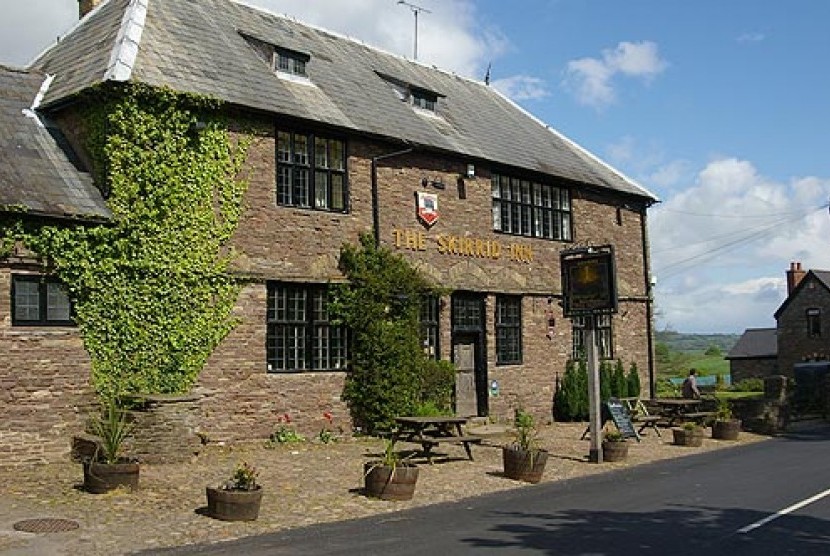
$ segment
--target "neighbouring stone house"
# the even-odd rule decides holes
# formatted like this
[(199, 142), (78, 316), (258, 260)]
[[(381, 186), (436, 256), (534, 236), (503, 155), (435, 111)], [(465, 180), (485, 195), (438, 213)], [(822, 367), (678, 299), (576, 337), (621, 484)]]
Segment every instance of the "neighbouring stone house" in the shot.
[(778, 372), (792, 378), (794, 366), (798, 363), (830, 360), (830, 275), (830, 271), (812, 270), (802, 270), (801, 263), (795, 262), (787, 273), (788, 296), (774, 314), (777, 324), (778, 348)]
[(800, 262), (792, 262), (786, 273), (787, 297), (774, 314), (777, 324), (775, 328), (747, 329), (726, 357), (730, 362), (730, 367), (733, 383), (743, 378), (769, 376), (775, 374), (781, 374), (793, 378), (795, 364), (830, 360), (830, 323), (827, 317), (830, 312), (830, 272), (818, 270), (804, 270)]
[[(107, 209), (80, 161), (86, 158), (75, 104), (79, 94), (93, 86), (129, 82), (212, 96), (268, 131), (249, 150), (247, 165), (251, 175), (242, 221), (234, 239), (236, 272), (248, 279), (234, 311), (240, 322), (213, 353), (198, 380), (200, 431), (213, 441), (265, 437), (275, 428), (277, 416), (288, 412), (300, 430), (318, 431), (324, 410), (346, 423), (349, 413), (340, 397), (348, 362), (348, 343), (335, 327), (315, 320), (311, 308), (329, 283), (343, 280), (336, 263), (341, 246), (367, 232), (408, 259), (450, 293), (425, 310), (425, 348), (431, 355), (453, 361), (459, 370), (458, 413), (506, 419), (518, 403), (540, 416), (549, 416), (556, 378), (572, 355), (583, 347), (580, 324), (561, 317), (560, 251), (582, 245), (611, 245), (615, 248), (620, 312), (599, 320), (600, 355), (639, 366), (643, 384), (653, 384), (652, 310), (646, 212), (656, 196), (528, 113), (488, 85), (393, 55), (333, 33), (230, 0), (107, 0), (94, 7), (66, 36), (39, 56), (25, 71), (7, 70), (2, 74), (22, 88), (2, 117), (25, 129), (4, 147), (2, 165), (23, 168), (29, 155), (57, 165), (47, 194), (67, 195), (73, 202), (40, 205), (28, 196), (41, 177), (2, 171), (0, 215), (23, 211), (33, 218), (108, 217)], [(45, 281), (30, 282), (39, 267), (11, 256), (0, 264), (0, 381), (5, 401), (0, 410), (0, 440), (13, 458), (57, 459), (68, 451), (67, 433), (77, 428), (89, 399), (89, 362), (78, 333), (66, 317), (67, 305)], [(78, 155), (67, 165), (68, 142), (57, 141), (22, 110), (57, 124)], [(288, 301), (301, 309), (290, 320), (280, 308)]]
[(731, 380), (733, 384), (748, 378), (769, 376), (777, 374), (777, 330), (773, 328), (758, 328), (746, 330), (725, 357), (729, 362)]

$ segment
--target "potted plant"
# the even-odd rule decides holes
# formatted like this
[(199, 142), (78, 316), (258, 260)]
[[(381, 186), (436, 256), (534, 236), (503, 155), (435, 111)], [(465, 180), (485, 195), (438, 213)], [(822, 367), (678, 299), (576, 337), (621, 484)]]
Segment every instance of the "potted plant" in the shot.
[(225, 521), (252, 521), (257, 519), (259, 513), (262, 496), (262, 487), (256, 481), (258, 473), (255, 467), (245, 462), (240, 462), (235, 468), (229, 480), (217, 487), (206, 487), (207, 505), (207, 514), (211, 517)]
[(672, 429), (673, 433), (674, 444), (679, 446), (696, 447), (702, 446), (703, 440), (703, 428), (694, 422), (687, 422), (683, 424), (683, 426)]
[(541, 479), (547, 460), (548, 452), (538, 446), (537, 431), (535, 427), (533, 416), (529, 413), (521, 409), (516, 409), (514, 418), (515, 436), (515, 442), (502, 447), (504, 471), (506, 477), (531, 483), (538, 483)]
[(629, 445), (620, 431), (612, 430), (604, 432), (602, 444), (603, 461), (610, 462), (617, 462), (625, 460), (628, 454), (628, 449)]
[(733, 418), (733, 414), (728, 400), (724, 398), (718, 398), (718, 406), (716, 412), (716, 418), (712, 426), (712, 438), (723, 440), (737, 440), (740, 432), (741, 422), (739, 419)]
[(364, 491), (367, 496), (384, 500), (409, 500), (413, 497), (418, 476), (418, 467), (401, 456), (395, 449), (395, 441), (386, 438), (383, 452), (380, 459), (364, 463)]
[(84, 481), (84, 490), (93, 493), (105, 493), (119, 487), (125, 487), (131, 490), (138, 488), (139, 473), (140, 469), (138, 462), (125, 458), (121, 454), (124, 441), (131, 432), (132, 426), (127, 420), (127, 412), (114, 400), (110, 400), (103, 405), (101, 415), (95, 417), (90, 421), (89, 430), (98, 437), (93, 456), (83, 461)]

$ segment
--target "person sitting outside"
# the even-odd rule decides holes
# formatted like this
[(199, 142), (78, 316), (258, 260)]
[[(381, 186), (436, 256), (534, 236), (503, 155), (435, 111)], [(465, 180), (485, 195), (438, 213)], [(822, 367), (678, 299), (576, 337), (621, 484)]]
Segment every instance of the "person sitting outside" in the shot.
[(696, 376), (696, 369), (690, 369), (688, 377), (684, 381), (682, 387), (682, 392), (683, 398), (690, 399), (700, 399), (700, 392), (697, 385)]

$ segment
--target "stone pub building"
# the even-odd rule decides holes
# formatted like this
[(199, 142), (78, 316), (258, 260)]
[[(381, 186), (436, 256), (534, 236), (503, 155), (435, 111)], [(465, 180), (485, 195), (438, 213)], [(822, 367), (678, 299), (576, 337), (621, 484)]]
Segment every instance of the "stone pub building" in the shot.
[[(211, 355), (196, 386), (199, 431), (210, 440), (264, 438), (275, 429), (277, 416), (288, 413), (299, 430), (318, 431), (323, 411), (331, 411), (338, 423), (348, 423), (348, 410), (340, 397), (349, 362), (347, 333), (326, 322), (324, 303), (327, 284), (344, 280), (337, 267), (340, 248), (367, 233), (406, 258), (449, 293), (424, 310), (425, 348), (431, 355), (453, 361), (457, 368), (456, 412), (506, 420), (518, 404), (549, 421), (556, 379), (582, 345), (581, 324), (561, 317), (560, 251), (583, 245), (614, 245), (620, 312), (598, 321), (601, 357), (637, 365), (644, 385), (652, 384), (652, 312), (646, 213), (655, 196), (488, 86), (256, 8), (226, 0), (109, 0), (82, 3), (83, 17), (73, 29), (23, 69), (2, 68), (2, 122), (27, 149), (5, 149), (0, 164), (0, 219), (11, 210), (44, 219), (106, 220), (110, 213), (87, 171), (75, 106), (79, 94), (93, 86), (130, 82), (213, 96), (266, 130), (248, 152), (249, 185), (242, 220), (234, 239), (234, 271), (247, 279), (234, 311), (240, 322)], [(89, 360), (58, 283), (36, 279), (42, 270), (23, 256), (0, 259), (0, 425), (3, 459), (50, 461), (66, 456), (69, 434), (78, 431), (94, 397), (89, 384)], [(53, 123), (52, 133), (43, 133), (32, 114)], [(18, 170), (35, 160), (44, 167), (35, 175)]]

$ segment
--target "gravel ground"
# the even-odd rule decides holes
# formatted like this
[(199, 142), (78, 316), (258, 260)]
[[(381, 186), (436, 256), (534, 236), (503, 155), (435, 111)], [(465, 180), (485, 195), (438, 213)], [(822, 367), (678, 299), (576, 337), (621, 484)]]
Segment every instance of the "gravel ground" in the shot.
[[(369, 499), (361, 494), (363, 463), (382, 450), (382, 442), (372, 438), (350, 438), (327, 444), (309, 442), (266, 448), (262, 442), (228, 446), (210, 445), (197, 457), (185, 464), (142, 465), (139, 490), (133, 493), (118, 491), (98, 496), (81, 491), (82, 466), (70, 463), (0, 469), (0, 552), (6, 556), (75, 554), (98, 555), (126, 554), (141, 550), (195, 543), (214, 542), (311, 524), (367, 516), (509, 489), (535, 487), (503, 478), (500, 445), (509, 440), (501, 428), (489, 426), (469, 431), (487, 434), (484, 444), (473, 447), (474, 462), (466, 459), (462, 446), (440, 445), (434, 465), (422, 462), (414, 500), (403, 502), (388, 502)], [(736, 443), (706, 439), (702, 448), (686, 448), (671, 445), (671, 430), (663, 429), (661, 439), (649, 430), (640, 443), (632, 442), (626, 462), (593, 464), (586, 461), (590, 442), (579, 439), (587, 425), (578, 423), (558, 423), (540, 428), (540, 442), (551, 452), (542, 482), (557, 481), (761, 440), (765, 437), (744, 432)], [(259, 471), (259, 481), (265, 489), (259, 520), (252, 522), (220, 522), (197, 511), (206, 505), (204, 487), (221, 483), (240, 460), (254, 464)], [(63, 518), (79, 523), (77, 530), (55, 533), (24, 533), (12, 529), (17, 521), (42, 518)]]

